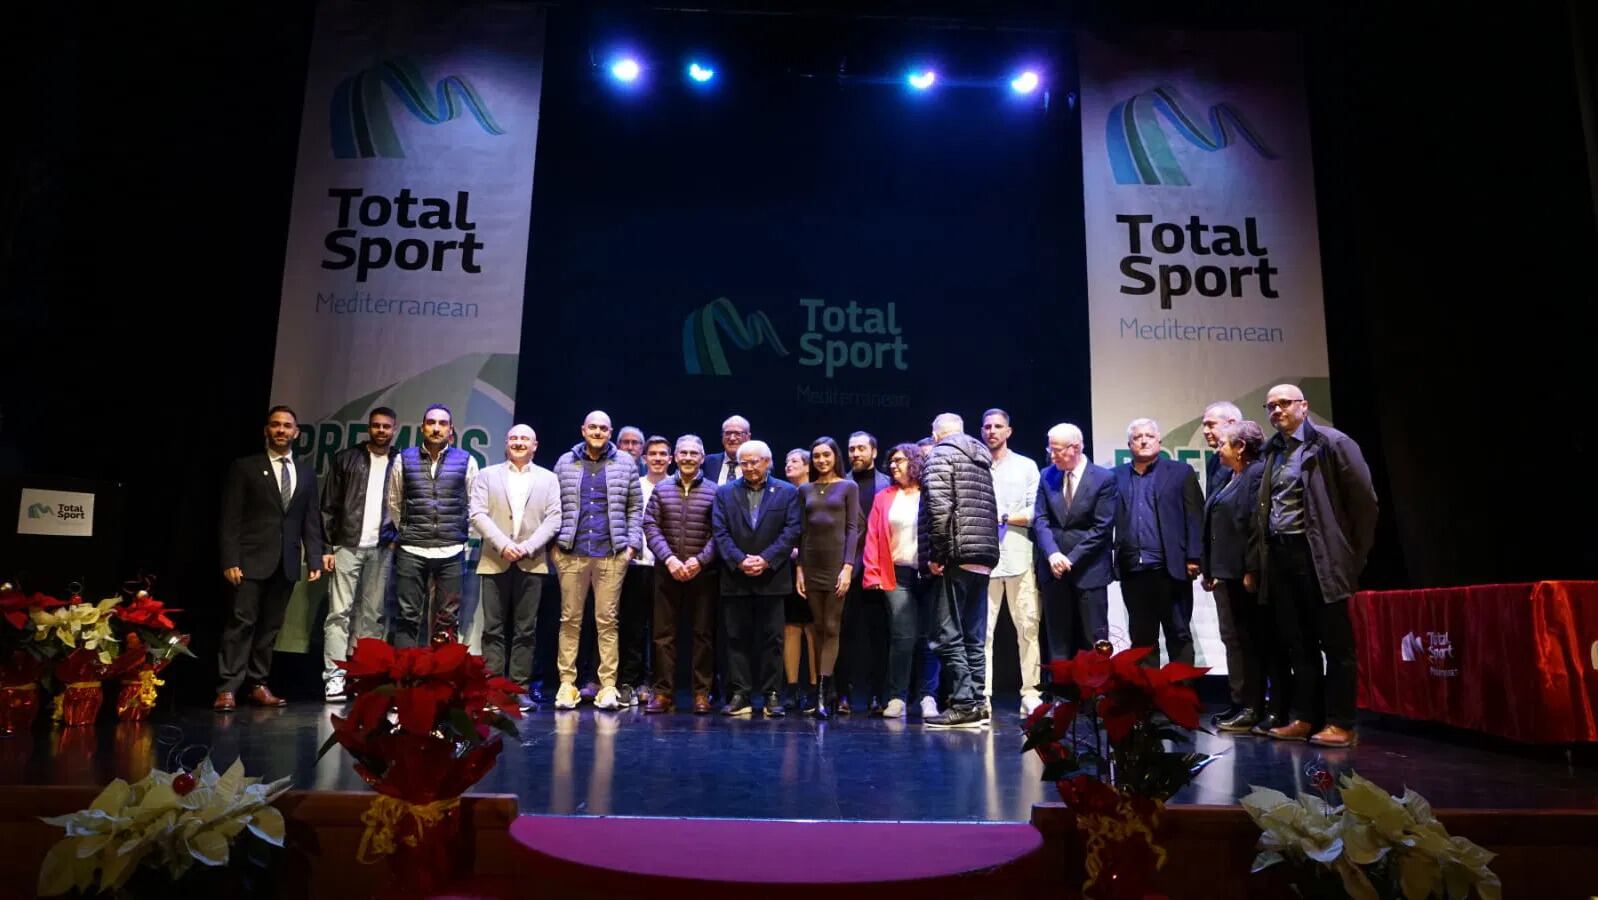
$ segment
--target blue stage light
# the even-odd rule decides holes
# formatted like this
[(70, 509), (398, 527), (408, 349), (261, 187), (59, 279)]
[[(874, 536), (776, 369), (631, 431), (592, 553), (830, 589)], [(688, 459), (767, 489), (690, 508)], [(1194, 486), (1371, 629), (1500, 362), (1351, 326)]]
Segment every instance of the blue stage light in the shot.
[(642, 67), (636, 59), (629, 57), (625, 57), (614, 62), (610, 67), (611, 76), (624, 83), (631, 83), (637, 80), (641, 73)]
[(701, 65), (697, 62), (692, 62), (688, 67), (688, 76), (694, 82), (703, 84), (712, 80), (715, 76), (715, 70)]
[(907, 82), (909, 86), (917, 90), (922, 91), (930, 89), (934, 84), (937, 78), (936, 73), (932, 70), (928, 69), (923, 71), (910, 73), (907, 77)]
[(1036, 72), (1029, 70), (1021, 73), (1011, 80), (1010, 85), (1013, 91), (1020, 94), (1027, 94), (1033, 92), (1040, 85), (1040, 78)]

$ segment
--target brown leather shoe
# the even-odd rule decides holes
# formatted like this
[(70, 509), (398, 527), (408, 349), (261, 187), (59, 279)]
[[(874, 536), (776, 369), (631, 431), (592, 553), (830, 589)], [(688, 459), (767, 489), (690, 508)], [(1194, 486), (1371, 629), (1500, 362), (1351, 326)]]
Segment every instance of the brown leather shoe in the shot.
[(1357, 734), (1352, 730), (1333, 725), (1329, 725), (1309, 738), (1309, 743), (1319, 746), (1338, 749), (1353, 747), (1357, 742)]
[(1267, 732), (1270, 737), (1278, 740), (1301, 741), (1307, 740), (1314, 731), (1313, 724), (1303, 720), (1294, 720), (1281, 727), (1271, 729)]
[(674, 711), (674, 703), (670, 693), (658, 692), (652, 696), (644, 710), (646, 714), (655, 714), (670, 713)]
[(695, 692), (693, 702), (693, 712), (697, 715), (706, 715), (711, 713), (712, 709), (708, 693), (706, 692)]
[(253, 704), (264, 707), (281, 707), (286, 706), (286, 701), (273, 694), (267, 685), (259, 684), (249, 693), (249, 698)]
[(236, 710), (237, 704), (234, 693), (230, 691), (224, 691), (218, 693), (213, 703), (213, 710), (217, 712), (232, 712)]

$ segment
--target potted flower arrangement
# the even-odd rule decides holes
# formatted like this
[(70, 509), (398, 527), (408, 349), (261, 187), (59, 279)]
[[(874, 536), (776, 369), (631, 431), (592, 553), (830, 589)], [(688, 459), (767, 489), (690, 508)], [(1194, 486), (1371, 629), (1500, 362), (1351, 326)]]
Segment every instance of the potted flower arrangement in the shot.
[(181, 611), (167, 607), (151, 595), (148, 580), (138, 590), (126, 589), (132, 597), (112, 609), (114, 621), (130, 650), (136, 647), (144, 649), (144, 655), (131, 670), (122, 674), (116, 705), (117, 716), (124, 721), (136, 721), (146, 719), (155, 704), (158, 688), (166, 683), (159, 678), (160, 673), (180, 655), (194, 656), (188, 647), (190, 636), (179, 631), (170, 616)]
[(1148, 897), (1153, 873), (1164, 865), (1166, 855), (1155, 839), (1165, 800), (1190, 782), (1211, 758), (1196, 752), (1167, 749), (1167, 742), (1181, 744), (1191, 739), (1182, 729), (1199, 729), (1199, 700), (1190, 682), (1209, 670), (1175, 662), (1155, 670), (1140, 663), (1154, 648), (1133, 648), (1114, 654), (1106, 641), (1093, 650), (1047, 664), (1046, 701), (1022, 723), (1026, 736), (1022, 751), (1036, 751), (1044, 765), (1043, 780), (1054, 783), (1083, 841), (1080, 850), (1081, 874), (1070, 873), (1086, 897)]
[(170, 895), (172, 882), (182, 882), (198, 863), (206, 867), (227, 866), (233, 841), (246, 830), (264, 842), (281, 848), (286, 827), (281, 812), (271, 805), (289, 786), (289, 777), (268, 784), (246, 776), (241, 762), (236, 761), (225, 773), (218, 774), (207, 758), (191, 771), (153, 771), (132, 785), (118, 778), (105, 787), (87, 809), (43, 820), (65, 830), (65, 836), (44, 856), (37, 886), (38, 896), (129, 891), (130, 883), (140, 878), (152, 883), (148, 894)]
[(521, 717), (518, 685), (503, 677), (489, 677), (481, 657), (470, 655), (464, 645), (450, 641), (428, 648), (396, 649), (381, 640), (361, 639), (350, 659), (339, 663), (356, 698), (347, 717), (332, 714), (333, 734), (322, 747), (319, 756), (339, 744), (355, 759), (355, 771), (378, 793), (363, 820), (367, 825), (357, 855), (364, 864), (388, 857), (397, 882), (422, 891), (443, 885), (469, 856), (456, 846), (460, 831), (460, 796), (493, 767), (503, 746), (497, 731), (517, 737), (515, 720)]
[(1423, 900), (1434, 897), (1463, 900), (1474, 892), (1484, 900), (1498, 900), (1502, 890), (1498, 877), (1487, 867), (1495, 855), (1463, 837), (1449, 835), (1422, 796), (1407, 788), (1402, 796), (1394, 796), (1352, 771), (1335, 778), (1324, 768), (1310, 772), (1310, 792), (1291, 798), (1279, 791), (1255, 786), (1240, 802), (1262, 831), (1252, 871), (1259, 872), (1278, 865), (1288, 870), (1289, 882), (1301, 896), (1313, 898), (1349, 897), (1358, 900)]

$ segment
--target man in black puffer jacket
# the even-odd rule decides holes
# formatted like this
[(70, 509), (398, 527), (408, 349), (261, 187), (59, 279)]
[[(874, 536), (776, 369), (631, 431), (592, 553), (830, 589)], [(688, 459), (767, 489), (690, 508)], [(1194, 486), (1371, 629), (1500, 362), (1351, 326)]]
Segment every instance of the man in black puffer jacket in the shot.
[(934, 445), (926, 464), (923, 477), (919, 548), (936, 580), (936, 614), (933, 635), (935, 650), (952, 687), (948, 709), (924, 722), (930, 728), (981, 728), (987, 719), (982, 705), (989, 574), (1000, 558), (996, 503), (991, 473), (992, 455), (984, 443), (964, 433), (962, 418), (953, 413), (942, 413), (933, 422)]

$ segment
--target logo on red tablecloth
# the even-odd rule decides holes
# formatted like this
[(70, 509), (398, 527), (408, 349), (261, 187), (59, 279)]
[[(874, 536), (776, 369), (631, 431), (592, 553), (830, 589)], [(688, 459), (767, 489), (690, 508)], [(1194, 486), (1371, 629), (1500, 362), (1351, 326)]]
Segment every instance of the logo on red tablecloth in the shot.
[(1459, 658), (1457, 650), (1452, 643), (1449, 631), (1427, 632), (1423, 636), (1410, 632), (1401, 639), (1401, 658), (1407, 662), (1427, 661), (1429, 673), (1437, 677), (1457, 677), (1459, 673)]

